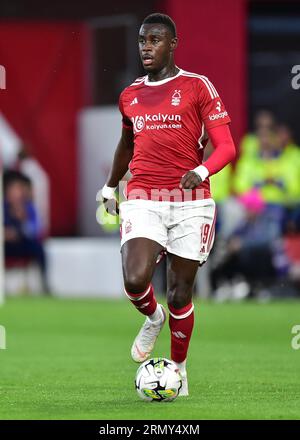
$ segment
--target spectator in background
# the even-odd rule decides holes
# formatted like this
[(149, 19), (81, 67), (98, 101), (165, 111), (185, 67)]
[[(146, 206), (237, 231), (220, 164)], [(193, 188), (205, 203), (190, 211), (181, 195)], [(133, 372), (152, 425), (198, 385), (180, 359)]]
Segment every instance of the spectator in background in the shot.
[[(299, 167), (300, 167), (300, 147), (296, 143), (293, 138), (292, 132), (289, 126), (285, 124), (281, 123), (276, 128), (276, 134), (278, 141), (279, 147), (283, 154), (288, 160), (292, 161), (296, 161)], [(300, 173), (300, 168), (298, 172)]]
[(38, 216), (34, 205), (32, 201), (32, 189), (30, 180), (25, 176), (19, 172), (15, 171), (6, 171), (4, 174), (4, 234), (5, 241), (4, 246), (5, 259), (13, 258), (20, 259), (31, 259), (37, 262), (40, 268), (43, 280), (45, 292), (49, 291), (46, 278), (46, 264), (45, 255), (41, 240), (41, 228)]
[(259, 135), (263, 133), (274, 133), (276, 124), (275, 118), (272, 112), (264, 109), (257, 112), (254, 118), (254, 132), (246, 134), (242, 139), (240, 147), (240, 157), (246, 157), (250, 158), (256, 156), (259, 150)]
[(297, 162), (288, 158), (288, 156), (284, 154), (275, 131), (260, 131), (257, 136), (259, 149), (255, 155), (251, 156), (241, 156), (236, 167), (233, 185), (235, 191), (237, 195), (243, 194), (254, 188), (259, 188), (265, 202), (282, 208), (299, 199), (300, 195), (299, 167)]
[[(239, 200), (244, 209), (246, 214), (245, 218), (234, 232), (227, 242), (223, 261), (212, 271), (211, 278), (217, 299), (240, 298), (251, 294), (259, 297), (264, 296), (271, 296), (268, 290), (272, 285), (276, 277), (280, 275), (283, 270), (287, 271), (287, 267), (282, 267), (287, 263), (282, 259), (278, 259), (278, 252), (282, 252), (280, 240), (281, 236), (281, 231), (276, 220), (270, 212), (266, 209), (266, 205), (258, 190), (254, 189), (240, 197)], [(281, 263), (281, 267), (277, 266)]]
[(285, 232), (290, 234), (296, 233), (300, 233), (300, 148), (294, 141), (290, 128), (284, 124), (279, 124), (276, 131), (280, 148), (282, 152), (282, 160), (285, 162), (287, 170), (294, 170), (293, 174), (294, 184), (294, 190), (288, 200), (285, 227)]
[[(211, 261), (212, 272), (211, 283), (217, 299), (240, 298), (250, 295), (264, 296), (277, 295), (287, 295), (291, 293), (288, 274), (292, 266), (288, 259), (284, 244), (283, 233), (296, 234), (300, 231), (300, 148), (296, 145), (289, 127), (284, 124), (276, 125), (275, 119), (271, 112), (265, 110), (257, 113), (254, 124), (255, 130), (243, 138), (239, 158), (233, 173), (225, 169), (216, 177), (220, 180), (211, 180), (212, 191), (221, 212), (221, 222)], [(274, 285), (280, 278), (281, 282)]]
[(50, 190), (49, 179), (46, 173), (38, 161), (32, 156), (30, 144), (26, 143), (23, 143), (17, 157), (16, 167), (19, 171), (29, 178), (32, 184), (32, 195), (34, 204), (40, 220), (41, 232), (42, 236), (44, 237), (48, 236), (49, 232), (50, 215), (49, 211), (50, 199)]

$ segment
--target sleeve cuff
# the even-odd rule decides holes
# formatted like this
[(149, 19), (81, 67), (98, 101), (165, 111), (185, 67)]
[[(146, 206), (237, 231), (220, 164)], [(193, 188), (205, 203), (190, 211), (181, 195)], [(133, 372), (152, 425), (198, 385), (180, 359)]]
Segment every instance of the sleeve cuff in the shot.
[(115, 193), (116, 188), (109, 187), (105, 184), (101, 190), (99, 190), (96, 196), (96, 201), (102, 201), (103, 198), (107, 199), (111, 199), (116, 198)]
[(209, 172), (207, 168), (203, 165), (201, 165), (192, 170), (198, 174), (202, 181), (202, 182), (209, 176)]

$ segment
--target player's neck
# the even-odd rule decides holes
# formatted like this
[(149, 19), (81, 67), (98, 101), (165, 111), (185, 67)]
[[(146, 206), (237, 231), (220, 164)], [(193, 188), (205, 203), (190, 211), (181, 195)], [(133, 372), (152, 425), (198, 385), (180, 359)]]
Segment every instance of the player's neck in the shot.
[(180, 69), (174, 64), (170, 66), (165, 66), (163, 69), (158, 72), (153, 73), (148, 73), (148, 80), (151, 82), (160, 81), (177, 75)]

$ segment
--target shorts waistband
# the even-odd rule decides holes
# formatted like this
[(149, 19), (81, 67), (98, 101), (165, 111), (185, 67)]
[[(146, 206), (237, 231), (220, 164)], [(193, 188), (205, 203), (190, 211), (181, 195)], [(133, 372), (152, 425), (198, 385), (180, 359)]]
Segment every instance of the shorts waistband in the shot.
[(182, 201), (178, 202), (170, 201), (156, 201), (141, 199), (128, 200), (122, 201), (120, 205), (124, 203), (130, 204), (131, 203), (136, 204), (158, 206), (192, 206), (196, 205), (197, 206), (201, 206), (214, 205), (215, 203), (214, 199), (210, 198), (205, 198), (207, 199), (203, 199), (188, 201)]

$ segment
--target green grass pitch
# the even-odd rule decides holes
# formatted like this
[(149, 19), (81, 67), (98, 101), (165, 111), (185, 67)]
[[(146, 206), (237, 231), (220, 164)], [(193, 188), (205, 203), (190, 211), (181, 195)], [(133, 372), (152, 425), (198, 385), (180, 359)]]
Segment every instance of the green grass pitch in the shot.
[[(115, 301), (87, 300), (63, 300), (51, 298), (28, 298), (8, 299), (4, 307), (0, 308), (0, 324), (5, 326), (7, 335), (7, 350), (0, 350), (0, 419), (143, 419), (147, 420), (168, 419), (300, 419), (300, 350), (292, 350), (291, 343), (293, 326), (300, 323), (300, 302), (274, 302), (262, 305), (252, 302), (233, 304), (218, 304), (196, 301), (195, 324), (188, 363), (190, 396), (186, 398), (179, 398), (170, 403), (147, 403), (139, 399), (134, 388), (134, 378), (137, 367), (130, 359), (130, 349), (132, 340), (144, 320), (126, 300)], [(167, 324), (158, 341), (153, 355), (169, 357), (169, 330)]]

